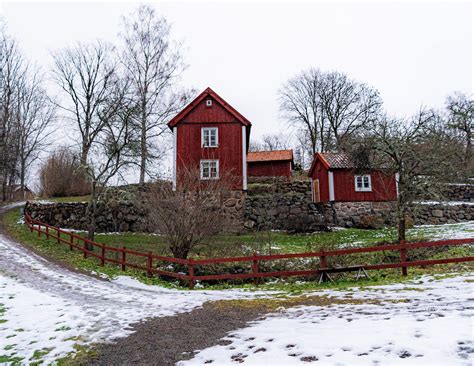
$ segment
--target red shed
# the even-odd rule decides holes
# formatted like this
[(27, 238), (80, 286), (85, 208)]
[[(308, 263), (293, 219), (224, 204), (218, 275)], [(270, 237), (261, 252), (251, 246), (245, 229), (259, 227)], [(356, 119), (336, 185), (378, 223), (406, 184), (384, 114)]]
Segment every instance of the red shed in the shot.
[(235, 178), (233, 189), (247, 189), (247, 165), (246, 158), (248, 150), (251, 124), (248, 120), (210, 88), (207, 88), (169, 122), (168, 126), (173, 132), (173, 147), (174, 151), (173, 166), (173, 186), (179, 183), (180, 172), (196, 169), (200, 169), (200, 180), (217, 179), (225, 173)]
[(290, 178), (292, 174), (293, 162), (293, 150), (275, 150), (273, 151), (263, 151), (249, 152), (247, 156), (248, 168), (248, 176), (253, 177), (273, 177), (277, 176)]
[(378, 201), (395, 201), (397, 198), (397, 183), (395, 174), (388, 174), (381, 169), (373, 169), (369, 171), (357, 172), (355, 165), (347, 154), (341, 153), (316, 153), (308, 175), (311, 179), (312, 184), (313, 202), (325, 202)]

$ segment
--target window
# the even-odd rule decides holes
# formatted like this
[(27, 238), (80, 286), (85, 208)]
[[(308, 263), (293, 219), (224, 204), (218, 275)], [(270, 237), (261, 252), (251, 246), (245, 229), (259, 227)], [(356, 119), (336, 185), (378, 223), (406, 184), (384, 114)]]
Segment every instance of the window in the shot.
[(355, 191), (364, 192), (368, 192), (372, 191), (371, 184), (371, 176), (369, 175), (356, 175), (355, 178)]
[(211, 99), (207, 99), (206, 101), (206, 105), (207, 107), (211, 107), (212, 105), (212, 100)]
[(219, 161), (217, 160), (201, 160), (200, 165), (200, 173), (201, 179), (205, 180), (206, 179), (218, 179), (219, 177)]
[(217, 147), (218, 145), (218, 128), (202, 128), (201, 133), (202, 131), (202, 147)]

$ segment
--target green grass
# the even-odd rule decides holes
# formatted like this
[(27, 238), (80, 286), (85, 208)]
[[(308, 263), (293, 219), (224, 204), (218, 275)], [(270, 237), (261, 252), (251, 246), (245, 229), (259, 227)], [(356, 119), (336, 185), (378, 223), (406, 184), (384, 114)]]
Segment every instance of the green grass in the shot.
[[(289, 234), (282, 232), (261, 232), (238, 235), (220, 235), (193, 249), (190, 255), (194, 258), (201, 258), (249, 255), (256, 251), (262, 254), (291, 253), (355, 246), (370, 246), (380, 242), (396, 242), (396, 230), (392, 229), (366, 230), (358, 229), (347, 229), (330, 232), (320, 232), (309, 234)], [(167, 282), (156, 277), (147, 278), (143, 271), (128, 268), (123, 273), (118, 266), (107, 264), (101, 268), (97, 259), (91, 258), (85, 259), (80, 251), (70, 251), (67, 245), (57, 243), (55, 239), (46, 240), (43, 234), (40, 239), (36, 232), (30, 232), (26, 226), (18, 223), (19, 210), (10, 210), (4, 217), (4, 223), (7, 230), (13, 237), (38, 251), (46, 256), (64, 263), (74, 268), (91, 272), (97, 272), (112, 277), (125, 274), (136, 278), (145, 283), (174, 287), (179, 286), (178, 282)], [(96, 235), (95, 241), (114, 247), (122, 247), (143, 252), (149, 251), (161, 255), (171, 255), (162, 236), (140, 233), (111, 233)], [(329, 257), (329, 264), (339, 266), (366, 263), (380, 263), (390, 261), (398, 261), (398, 253), (374, 252), (341, 257)], [(272, 262), (275, 270), (290, 270), (296, 267), (313, 268), (318, 265), (318, 259), (300, 259)], [(298, 291), (315, 287), (314, 282), (300, 284), (300, 280), (293, 278), (285, 280), (269, 281), (264, 287), (271, 289), (278, 287), (297, 288)], [(472, 255), (472, 249), (465, 247), (455, 247), (439, 253), (423, 252), (424, 258), (442, 258)], [(394, 270), (370, 272), (371, 279), (363, 282), (374, 284), (397, 280), (400, 271)], [(428, 230), (413, 229), (408, 232), (408, 240), (418, 240), (425, 239), (433, 234), (433, 227)], [(223, 283), (210, 285), (215, 288), (242, 287), (254, 288), (254, 284), (243, 283)], [(354, 283), (350, 276), (338, 278), (330, 287), (344, 286)], [(467, 265), (462, 264), (455, 266), (438, 266), (433, 273), (449, 269), (463, 270)], [(232, 269), (250, 271), (250, 263), (236, 264)], [(128, 260), (145, 266), (145, 259), (129, 255)], [(107, 257), (120, 260), (119, 253), (108, 252)], [(219, 267), (206, 266), (205, 270), (219, 271)], [(409, 273), (427, 273), (423, 270), (410, 269)], [(261, 262), (262, 271), (270, 270), (266, 266), (268, 262)]]
[[(43, 199), (49, 201), (54, 202), (88, 202), (90, 199), (90, 195), (85, 195), (83, 196), (77, 196), (63, 197), (59, 197), (45, 198)], [(40, 200), (42, 199), (41, 197)]]

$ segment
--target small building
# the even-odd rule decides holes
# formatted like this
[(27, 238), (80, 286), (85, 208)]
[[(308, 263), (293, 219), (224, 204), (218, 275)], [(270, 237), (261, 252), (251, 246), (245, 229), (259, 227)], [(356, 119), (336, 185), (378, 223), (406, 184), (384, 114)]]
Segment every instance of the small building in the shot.
[(14, 201), (32, 200), (35, 196), (34, 194), (26, 185), (22, 187), (20, 184), (15, 184), (7, 187), (7, 194), (9, 198), (9, 200)]
[(284, 177), (290, 179), (292, 175), (293, 165), (293, 150), (275, 150), (273, 151), (260, 151), (250, 152), (247, 154), (248, 176), (251, 177)]
[(312, 193), (314, 202), (339, 202), (370, 201), (374, 202), (379, 201), (393, 201), (397, 200), (397, 182), (395, 174), (389, 174), (382, 169), (375, 169), (360, 171), (356, 167), (349, 155), (342, 153), (316, 153), (308, 174), (311, 179)]
[(186, 171), (199, 170), (201, 180), (218, 179), (223, 175), (233, 176), (231, 189), (242, 190), (247, 190), (247, 155), (249, 143), (251, 123), (241, 114), (210, 88), (207, 88), (190, 103), (167, 124), (173, 132), (173, 188), (180, 184), (180, 179)]

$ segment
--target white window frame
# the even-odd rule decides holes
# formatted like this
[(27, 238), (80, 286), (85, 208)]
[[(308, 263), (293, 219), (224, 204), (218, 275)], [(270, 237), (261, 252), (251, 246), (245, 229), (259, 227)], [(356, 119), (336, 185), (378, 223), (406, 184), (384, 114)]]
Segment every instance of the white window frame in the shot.
[[(370, 174), (365, 174), (363, 175), (355, 175), (354, 177), (355, 191), (358, 192), (370, 192), (372, 191), (371, 176)], [(366, 187), (364, 183), (364, 178), (368, 177), (368, 186)], [(358, 187), (358, 181), (359, 177), (361, 179), (362, 187)]]
[[(219, 160), (201, 160), (200, 163), (200, 179), (203, 180), (208, 180), (219, 179)], [(211, 173), (211, 163), (215, 163), (216, 165), (216, 177), (212, 177), (210, 173)], [(209, 176), (207, 177), (204, 176), (204, 166), (205, 164), (209, 164)]]
[[(204, 127), (202, 128), (201, 129), (201, 146), (205, 148), (213, 148), (218, 147), (219, 143), (218, 138), (218, 127)], [(205, 142), (205, 131), (209, 131), (209, 145), (206, 145)], [(211, 135), (212, 131), (215, 131), (215, 145), (211, 145)]]

